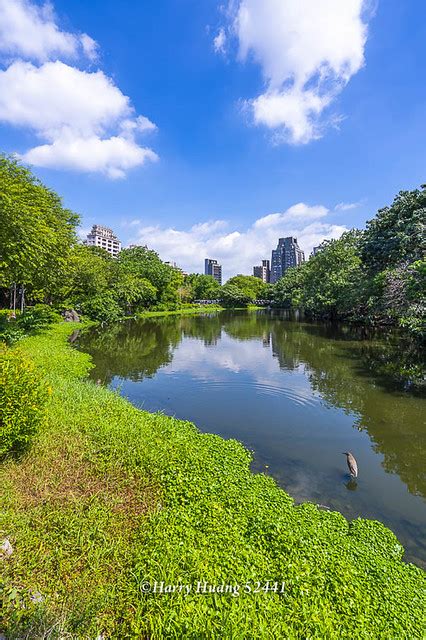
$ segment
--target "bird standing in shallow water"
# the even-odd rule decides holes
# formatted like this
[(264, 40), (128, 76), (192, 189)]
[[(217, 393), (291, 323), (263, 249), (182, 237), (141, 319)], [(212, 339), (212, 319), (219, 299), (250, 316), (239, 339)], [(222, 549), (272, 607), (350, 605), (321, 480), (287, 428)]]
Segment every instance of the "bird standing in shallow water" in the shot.
[(347, 463), (351, 477), (356, 478), (357, 478), (358, 474), (358, 469), (357, 462), (355, 458), (351, 452), (343, 452), (343, 455), (346, 455), (347, 461)]

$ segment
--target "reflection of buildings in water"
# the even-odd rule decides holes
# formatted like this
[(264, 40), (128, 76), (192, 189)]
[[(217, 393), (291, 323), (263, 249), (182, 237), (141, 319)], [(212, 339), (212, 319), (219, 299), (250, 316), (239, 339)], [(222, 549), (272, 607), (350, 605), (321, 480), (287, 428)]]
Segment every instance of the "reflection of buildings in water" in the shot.
[(219, 338), (215, 336), (214, 337), (208, 338), (204, 338), (203, 342), (204, 344), (204, 346), (209, 347), (217, 346), (218, 343), (220, 339), (220, 336)]
[(271, 344), (271, 334), (269, 331), (268, 333), (264, 332), (262, 338), (262, 342), (264, 347), (269, 347)]
[(283, 346), (274, 334), (271, 334), (272, 353), (273, 357), (277, 358), (280, 368), (286, 370), (294, 370), (299, 366), (300, 362), (299, 358), (291, 354), (289, 350), (285, 350)]

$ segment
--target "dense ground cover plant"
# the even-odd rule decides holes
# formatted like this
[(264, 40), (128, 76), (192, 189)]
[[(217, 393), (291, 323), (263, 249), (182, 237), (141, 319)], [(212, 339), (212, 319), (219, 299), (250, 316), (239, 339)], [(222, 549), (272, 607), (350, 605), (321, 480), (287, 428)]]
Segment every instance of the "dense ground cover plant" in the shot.
[[(26, 338), (21, 347), (43, 368), (54, 391), (49, 409), (49, 422), (26, 457), (19, 462), (11, 461), (1, 467), (3, 521), (1, 527), (14, 546), (13, 556), (4, 564), (3, 591), (3, 628), (8, 638), (94, 638), (102, 632), (105, 638), (232, 638), (236, 640), (290, 638), (422, 638), (425, 590), (424, 572), (402, 561), (403, 549), (393, 534), (380, 523), (361, 519), (349, 522), (338, 513), (325, 511), (312, 504), (295, 506), (292, 499), (266, 475), (250, 473), (251, 455), (238, 442), (199, 432), (191, 423), (138, 410), (116, 394), (83, 378), (91, 364), (88, 355), (73, 350), (65, 343), (70, 326), (56, 325), (47, 334)], [(240, 585), (239, 594), (195, 593), (197, 581), (214, 585)], [(147, 585), (156, 583), (194, 585), (191, 593), (154, 594)], [(254, 593), (258, 582), (273, 588)]]
[(48, 395), (48, 388), (41, 375), (31, 360), (23, 353), (0, 346), (0, 459), (9, 453), (21, 451), (28, 446), (36, 432), (42, 425), (46, 417), (46, 406)]

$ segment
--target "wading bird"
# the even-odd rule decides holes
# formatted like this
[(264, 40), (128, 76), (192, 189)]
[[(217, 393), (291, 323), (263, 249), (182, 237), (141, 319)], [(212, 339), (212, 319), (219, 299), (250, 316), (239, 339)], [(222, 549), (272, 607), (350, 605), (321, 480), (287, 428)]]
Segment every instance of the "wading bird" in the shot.
[(357, 478), (358, 474), (358, 469), (357, 462), (355, 458), (352, 454), (351, 452), (343, 452), (343, 455), (346, 455), (347, 459), (347, 463), (351, 477), (356, 478)]

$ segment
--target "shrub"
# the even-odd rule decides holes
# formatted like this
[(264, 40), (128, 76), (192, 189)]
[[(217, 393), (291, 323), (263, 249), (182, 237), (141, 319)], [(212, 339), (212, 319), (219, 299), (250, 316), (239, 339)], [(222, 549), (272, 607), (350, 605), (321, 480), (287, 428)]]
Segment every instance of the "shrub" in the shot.
[[(7, 309), (2, 309), (0, 312), (0, 344), (4, 341), (7, 345), (11, 345), (26, 335), (25, 330), (19, 326), (16, 320), (11, 318), (11, 311)], [(17, 315), (19, 318), (19, 311)]]
[(111, 293), (107, 292), (104, 292), (85, 300), (79, 305), (79, 309), (83, 314), (87, 316), (92, 320), (98, 321), (103, 323), (107, 323), (117, 321), (122, 315), (120, 307), (118, 303)]
[(57, 312), (48, 305), (44, 304), (36, 304), (35, 306), (27, 308), (24, 314), (18, 318), (19, 326), (25, 330), (30, 331), (43, 328), (62, 319)]
[(9, 346), (31, 333), (44, 328), (51, 324), (60, 320), (60, 315), (48, 305), (42, 304), (38, 304), (32, 307), (27, 307), (26, 312), (22, 314), (17, 310), (15, 313), (17, 317), (13, 317), (11, 309), (0, 310), (0, 341), (4, 341)]
[(18, 351), (0, 347), (0, 458), (11, 451), (20, 451), (26, 447), (37, 430), (45, 420), (48, 394), (48, 387), (32, 361)]

